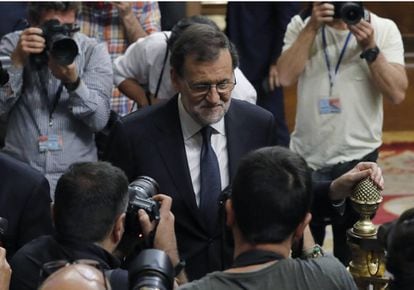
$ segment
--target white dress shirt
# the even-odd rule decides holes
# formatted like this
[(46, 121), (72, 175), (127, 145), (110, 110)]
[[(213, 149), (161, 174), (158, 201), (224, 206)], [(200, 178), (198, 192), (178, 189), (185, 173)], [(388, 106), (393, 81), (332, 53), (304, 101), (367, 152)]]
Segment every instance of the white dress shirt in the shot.
[[(191, 177), (197, 205), (199, 206), (200, 202), (200, 156), (202, 144), (202, 137), (200, 131), (202, 128), (188, 113), (183, 106), (180, 93), (178, 101), (178, 108), (180, 120), (184, 141), (188, 165)], [(224, 189), (229, 183), (229, 172), (228, 161), (227, 142), (225, 128), (224, 117), (219, 122), (210, 125), (214, 130), (211, 139), (211, 144), (218, 160), (220, 170), (221, 184), (221, 189)]]

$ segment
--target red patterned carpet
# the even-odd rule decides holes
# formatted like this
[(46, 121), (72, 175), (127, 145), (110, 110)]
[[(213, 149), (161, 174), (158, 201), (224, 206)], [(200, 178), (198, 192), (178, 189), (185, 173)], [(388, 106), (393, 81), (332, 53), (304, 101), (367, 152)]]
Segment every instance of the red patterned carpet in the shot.
[(389, 143), (382, 146), (380, 150), (380, 154), (379, 163), (383, 171), (385, 182), (385, 188), (383, 192), (384, 200), (381, 205), (374, 220), (377, 225), (395, 219), (406, 209), (414, 207), (414, 142), (400, 142), (398, 143)]

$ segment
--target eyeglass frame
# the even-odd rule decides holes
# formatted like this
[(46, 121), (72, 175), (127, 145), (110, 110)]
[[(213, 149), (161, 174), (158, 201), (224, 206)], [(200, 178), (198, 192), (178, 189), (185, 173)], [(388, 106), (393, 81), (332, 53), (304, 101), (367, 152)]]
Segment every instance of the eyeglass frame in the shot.
[[(233, 77), (234, 81), (230, 82), (223, 82), (211, 84), (190, 84), (184, 77), (183, 79), (185, 83), (194, 96), (196, 96), (205, 98), (210, 92), (213, 86), (215, 88), (217, 93), (220, 94), (224, 94), (231, 93), (237, 83), (235, 75), (233, 73)], [(222, 90), (218, 87), (221, 85), (229, 85), (232, 87), (225, 91), (219, 91)], [(196, 92), (197, 89), (195, 87), (202, 88), (206, 91), (200, 92)]]
[[(40, 270), (39, 277), (39, 286), (50, 276), (61, 269), (71, 265), (81, 264), (90, 266), (100, 270), (103, 276), (105, 290), (110, 290), (104, 268), (102, 266), (98, 261), (90, 259), (77, 259), (72, 261), (64, 259), (59, 259), (61, 260), (56, 260), (47, 262), (43, 264)], [(90, 279), (88, 279), (78, 271), (82, 277), (90, 281)], [(50, 266), (50, 270), (45, 269)], [(56, 266), (52, 269), (52, 266)]]

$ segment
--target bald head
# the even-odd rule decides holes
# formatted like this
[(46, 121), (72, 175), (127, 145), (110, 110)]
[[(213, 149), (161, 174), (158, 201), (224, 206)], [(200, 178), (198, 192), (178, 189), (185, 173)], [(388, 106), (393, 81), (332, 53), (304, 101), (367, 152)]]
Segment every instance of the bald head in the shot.
[[(92, 290), (105, 290), (105, 283), (103, 273), (99, 270), (89, 265), (83, 264), (75, 264), (62, 268), (54, 273), (45, 280), (39, 289), (40, 290), (71, 290), (75, 289)], [(108, 289), (112, 289), (111, 288), (108, 281)]]

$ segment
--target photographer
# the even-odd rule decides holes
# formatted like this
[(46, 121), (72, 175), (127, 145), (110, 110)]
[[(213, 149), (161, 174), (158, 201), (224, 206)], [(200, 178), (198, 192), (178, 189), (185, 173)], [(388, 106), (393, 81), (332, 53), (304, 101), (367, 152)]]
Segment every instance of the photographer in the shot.
[[(382, 142), (383, 108), (383, 96), (396, 105), (404, 100), (408, 82), (404, 65), (404, 53), (401, 35), (395, 23), (388, 19), (382, 18), (364, 9), (361, 2), (315, 2), (309, 6), (308, 10), (293, 17), (285, 33), (283, 52), (278, 61), (279, 80), (283, 86), (290, 86), (298, 80), (296, 125), (291, 137), (290, 148), (304, 158), (313, 170), (314, 179), (328, 182), (343, 174), (361, 161), (369, 161), (376, 162), (379, 148)], [(332, 224), (334, 239), (334, 253), (346, 266), (350, 259), (350, 251), (346, 241), (346, 230), (351, 227), (358, 217), (346, 199), (330, 201), (325, 199), (315, 204), (311, 228), (316, 241), (322, 245), (324, 239), (326, 224)]]
[[(128, 182), (124, 173), (120, 169), (105, 162), (86, 162), (72, 164), (58, 181), (53, 209), (53, 217), (56, 230), (56, 235), (43, 236), (28, 243), (16, 253), (10, 263), (13, 271), (10, 290), (36, 289), (42, 281), (39, 277), (40, 270), (44, 268), (45, 264), (52, 261), (65, 260), (69, 263), (79, 260), (90, 259), (97, 261), (103, 270), (115, 270), (112, 274), (117, 281), (115, 289), (128, 289), (128, 275), (126, 270), (118, 269), (122, 262), (113, 255), (125, 233), (125, 212), (127, 208), (129, 199), (128, 190)], [(171, 198), (160, 194), (153, 197), (160, 205), (160, 221), (157, 230), (169, 235), (172, 239), (155, 243), (153, 247), (166, 250), (174, 265), (178, 264), (178, 260), (173, 229), (174, 218), (170, 212)], [(136, 222), (140, 219), (136, 213)]]
[[(231, 227), (235, 243), (234, 260), (231, 268), (223, 272), (213, 272), (201, 279), (184, 285), (179, 289), (258, 289), (263, 290), (276, 288), (280, 290), (311, 289), (357, 289), (352, 277), (343, 265), (331, 255), (325, 255), (320, 246), (315, 244), (308, 225), (312, 217), (309, 211), (313, 200), (311, 175), (304, 160), (297, 154), (285, 148), (276, 146), (259, 149), (248, 154), (241, 161), (232, 185), (232, 194), (225, 204), (226, 224)], [(380, 168), (374, 163), (359, 163), (356, 167), (325, 187), (326, 191), (330, 190), (341, 196), (349, 195), (357, 182), (369, 176), (382, 189), (383, 181)], [(304, 240), (302, 259), (290, 257), (292, 247), (303, 236)]]
[(8, 120), (8, 127), (3, 151), (30, 165), (44, 174), (50, 183), (52, 199), (57, 180), (72, 161), (97, 161), (97, 152), (93, 133), (102, 129), (108, 121), (112, 81), (112, 64), (104, 43), (98, 43), (94, 40), (76, 32), (75, 23), (78, 3), (66, 2), (31, 2), (28, 6), (28, 15), (30, 27), (22, 31), (10, 33), (3, 38), (0, 44), (0, 54), (10, 56), (13, 64), (8, 69), (10, 79), (0, 90), (0, 117)]

